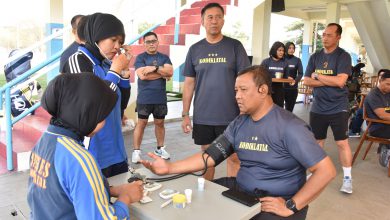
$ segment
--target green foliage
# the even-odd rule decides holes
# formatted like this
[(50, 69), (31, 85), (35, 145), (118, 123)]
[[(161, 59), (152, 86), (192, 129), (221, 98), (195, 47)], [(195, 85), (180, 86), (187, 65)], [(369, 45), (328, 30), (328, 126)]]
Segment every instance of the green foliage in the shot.
[[(297, 21), (290, 24), (290, 25), (285, 27), (286, 32), (296, 32), (299, 34), (295, 34), (295, 37), (290, 38), (288, 41), (294, 42), (297, 46), (298, 45), (302, 46), (303, 42), (304, 26), (304, 25), (303, 21)], [(317, 24), (316, 43), (316, 51), (317, 51), (321, 50), (323, 46), (322, 44), (321, 35), (320, 35), (317, 33), (325, 29), (325, 24), (321, 23), (313, 23), (314, 28), (315, 30), (315, 25)], [(312, 41), (311, 43), (313, 46), (314, 36), (315, 36), (313, 33), (313, 38), (310, 40)]]
[(249, 40), (249, 36), (244, 32), (242, 30), (242, 25), (238, 20), (234, 25), (233, 23), (232, 30), (234, 32), (228, 33), (224, 33), (224, 35), (225, 35), (232, 38), (239, 40), (243, 45), (247, 45)]
[(138, 27), (138, 34), (141, 34), (142, 33), (146, 30), (150, 28), (156, 24), (154, 23), (143, 22), (139, 24)]

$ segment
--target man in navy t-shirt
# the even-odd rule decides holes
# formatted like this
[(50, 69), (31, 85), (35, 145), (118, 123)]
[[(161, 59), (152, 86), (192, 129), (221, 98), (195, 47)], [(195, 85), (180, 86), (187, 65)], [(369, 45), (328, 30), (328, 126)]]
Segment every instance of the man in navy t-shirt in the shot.
[(84, 43), (85, 39), (80, 36), (77, 31), (81, 19), (84, 19), (85, 16), (83, 15), (76, 15), (71, 19), (72, 33), (74, 36), (74, 42), (65, 49), (61, 55), (60, 60), (59, 71), (62, 73), (66, 72), (65, 71), (65, 64), (71, 55), (72, 55), (77, 52), (78, 48), (80, 44)]
[[(379, 74), (379, 79), (377, 87), (371, 90), (365, 99), (364, 104), (367, 114), (368, 118), (378, 119), (390, 122), (390, 70), (384, 68)], [(390, 139), (390, 125), (386, 124), (378, 123), (372, 123), (369, 129), (370, 136), (385, 138)], [(390, 145), (380, 144), (378, 149), (379, 157), (379, 161), (382, 166), (388, 166), (389, 157), (390, 153)]]
[[(336, 174), (335, 168), (331, 160), (317, 143), (308, 125), (293, 114), (274, 104), (271, 95), (271, 79), (266, 69), (261, 66), (254, 66), (245, 69), (239, 73), (235, 84), (236, 98), (241, 114), (233, 121), (229, 125), (225, 132), (216, 139), (204, 153), (199, 153), (183, 160), (170, 163), (150, 154), (154, 161), (141, 161), (144, 166), (161, 175), (171, 173), (187, 173), (205, 169), (205, 162), (208, 167), (216, 166), (233, 153), (236, 152), (241, 162), (237, 177), (226, 177), (215, 181), (229, 188), (244, 192), (259, 197), (257, 191), (262, 189), (264, 197), (260, 197), (261, 205), (261, 212), (252, 219), (285, 219), (294, 220), (306, 218), (309, 202), (315, 199)], [(313, 174), (306, 183), (306, 172), (308, 168)]]
[(157, 142), (157, 149), (153, 152), (157, 155), (165, 159), (169, 159), (170, 157), (169, 153), (165, 150), (164, 142), (165, 134), (164, 120), (167, 113), (166, 80), (170, 78), (173, 73), (173, 69), (171, 61), (168, 56), (157, 51), (159, 42), (157, 36), (154, 32), (149, 32), (144, 35), (143, 39), (145, 47), (145, 52), (137, 56), (135, 64), (136, 73), (138, 77), (138, 91), (137, 102), (138, 122), (134, 131), (134, 150), (132, 156), (132, 163), (138, 163), (140, 159), (140, 147), (144, 131), (148, 121), (149, 115), (153, 113), (155, 127), (155, 131)]
[[(234, 97), (234, 85), (237, 74), (239, 71), (250, 65), (249, 59), (243, 46), (239, 41), (223, 35), (221, 31), (224, 24), (224, 10), (222, 6), (217, 3), (209, 3), (201, 10), (202, 24), (206, 31), (206, 38), (192, 45), (188, 51), (183, 71), (185, 78), (183, 90), (183, 108), (182, 117), (183, 119), (182, 128), (185, 133), (190, 133), (192, 130), (191, 120), (189, 114), (192, 99), (194, 96), (193, 109), (193, 129), (192, 136), (196, 145), (201, 145), (202, 150), (205, 150), (212, 141), (224, 131), (229, 123), (240, 113)], [(236, 176), (239, 166), (239, 162), (234, 154), (227, 162), (227, 170), (228, 176)], [(214, 168), (208, 170), (204, 177), (209, 180), (213, 179), (214, 173)]]
[(312, 127), (314, 135), (320, 145), (324, 148), (324, 143), (327, 136), (327, 130), (330, 125), (333, 132), (334, 138), (338, 147), (340, 162), (343, 168), (344, 173), (342, 186), (339, 190), (346, 193), (352, 193), (352, 180), (351, 173), (352, 155), (348, 139), (348, 89), (346, 86), (346, 82), (351, 72), (351, 57), (347, 52), (338, 46), (341, 36), (342, 28), (339, 24), (333, 23), (329, 23), (324, 31), (322, 40), (324, 47), (321, 51), (315, 53), (310, 57), (308, 65), (306, 69), (304, 81), (305, 85), (313, 87), (313, 93), (314, 99), (310, 114), (310, 126)]

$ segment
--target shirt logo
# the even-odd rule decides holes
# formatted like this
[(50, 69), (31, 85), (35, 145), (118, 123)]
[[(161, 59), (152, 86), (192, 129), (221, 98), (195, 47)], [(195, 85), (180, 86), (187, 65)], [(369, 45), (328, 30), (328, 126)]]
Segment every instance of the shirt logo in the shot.
[(328, 66), (328, 62), (326, 60), (323, 64), (323, 68), (326, 69)]
[(319, 74), (326, 75), (333, 75), (333, 70), (331, 69), (328, 70), (324, 69), (316, 69), (315, 72)]
[(31, 153), (30, 162), (30, 177), (32, 178), (32, 182), (38, 187), (41, 188), (46, 189), (46, 180), (49, 175), (49, 171), (51, 164), (46, 160), (42, 158), (38, 155), (34, 153)]
[(216, 53), (209, 53), (207, 58), (200, 58), (199, 60), (199, 64), (206, 63), (226, 63), (226, 57), (218, 57), (218, 54)]
[[(262, 144), (246, 142), (240, 142), (239, 147), (241, 149), (255, 151), (264, 152), (268, 152), (268, 145), (266, 144)], [(253, 136), (252, 138), (254, 138)]]

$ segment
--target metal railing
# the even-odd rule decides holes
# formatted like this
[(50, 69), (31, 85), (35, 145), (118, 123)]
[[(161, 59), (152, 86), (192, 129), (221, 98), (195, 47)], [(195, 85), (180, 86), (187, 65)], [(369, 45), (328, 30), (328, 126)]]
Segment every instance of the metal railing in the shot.
[[(5, 110), (4, 108), (5, 114), (6, 140), (6, 144), (7, 150), (6, 148), (7, 169), (11, 171), (14, 167), (13, 166), (12, 150), (13, 152), (12, 137), (12, 126), (23, 118), (31, 113), (39, 107), (41, 103), (38, 101), (31, 107), (16, 117), (12, 119), (11, 110), (11, 89), (15, 86), (43, 68), (49, 65), (59, 59), (63, 51), (62, 50), (51, 57), (45, 61), (29, 70), (24, 74), (9, 82), (0, 88), (0, 109), (2, 109), (3, 101), (3, 92), (5, 97)], [(140, 39), (145, 34), (150, 31), (154, 30), (156, 28), (162, 24), (157, 24), (146, 30), (139, 35), (128, 43), (126, 44), (130, 45), (134, 43)], [(44, 74), (46, 74), (50, 71), (48, 71)], [(12, 62), (13, 58), (10, 62)]]
[[(6, 148), (7, 169), (11, 171), (14, 167), (13, 166), (12, 150), (13, 152), (12, 137), (12, 126), (19, 121), (31, 113), (39, 107), (41, 103), (38, 101), (31, 107), (16, 117), (12, 119), (11, 110), (11, 89), (15, 86), (40, 70), (45, 67), (49, 65), (59, 59), (63, 51), (61, 50), (45, 61), (38, 65), (34, 67), (22, 75), (15, 79), (9, 82), (0, 88), (0, 110), (2, 109), (3, 103), (3, 92), (5, 96), (5, 107), (6, 141)], [(11, 62), (24, 55), (24, 53), (30, 51), (52, 39), (61, 35), (64, 33), (64, 28), (48, 37), (36, 44), (19, 52), (14, 56), (6, 60), (7, 63)], [(179, 32), (179, 27), (180, 11), (189, 7), (194, 1), (189, 1), (184, 5), (178, 8), (178, 4), (176, 5), (175, 16), (175, 44), (177, 44)], [(147, 32), (152, 31), (158, 27), (170, 17), (167, 17), (161, 22), (149, 28), (127, 43), (128, 45), (132, 45), (147, 33)], [(45, 75), (46, 74), (50, 71), (46, 71)]]

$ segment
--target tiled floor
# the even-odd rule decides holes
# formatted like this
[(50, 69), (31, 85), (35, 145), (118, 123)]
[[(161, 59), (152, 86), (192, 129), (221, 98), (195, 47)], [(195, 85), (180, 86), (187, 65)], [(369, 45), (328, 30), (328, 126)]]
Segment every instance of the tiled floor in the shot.
[[(331, 131), (329, 131), (325, 149), (331, 157), (337, 167), (338, 175), (317, 199), (311, 203), (307, 219), (312, 220), (327, 220), (331, 219), (342, 220), (347, 220), (351, 219), (358, 220), (390, 219), (390, 192), (389, 188), (390, 184), (390, 179), (387, 175), (387, 169), (383, 168), (378, 165), (377, 158), (375, 152), (376, 144), (373, 148), (364, 162), (359, 157), (353, 169), (354, 191), (353, 195), (346, 195), (339, 192), (342, 177), (341, 168), (338, 159), (337, 149), (333, 140)], [(29, 210), (26, 199), (28, 172), (17, 172), (0, 176), (0, 219), (2, 220), (27, 218)], [(171, 120), (166, 126), (166, 140), (167, 150), (172, 154), (172, 161), (183, 158), (199, 150), (199, 147), (194, 145), (190, 136), (182, 133), (180, 126), (181, 122), (176, 120)], [(149, 125), (146, 130), (142, 147), (143, 152), (152, 151), (156, 145), (154, 134), (153, 126)], [(302, 104), (298, 104), (294, 113), (306, 121), (308, 120), (309, 107)], [(132, 138), (132, 132), (128, 132), (125, 136), (126, 145), (130, 157)], [(216, 177), (222, 177), (226, 172), (226, 165), (222, 164), (217, 167)], [(353, 151), (356, 149), (359, 138), (352, 138), (350, 141)], [(177, 104), (177, 109), (171, 112), (175, 112), (176, 116), (181, 113), (181, 104)], [(17, 211), (17, 216), (12, 216), (11, 211)]]

